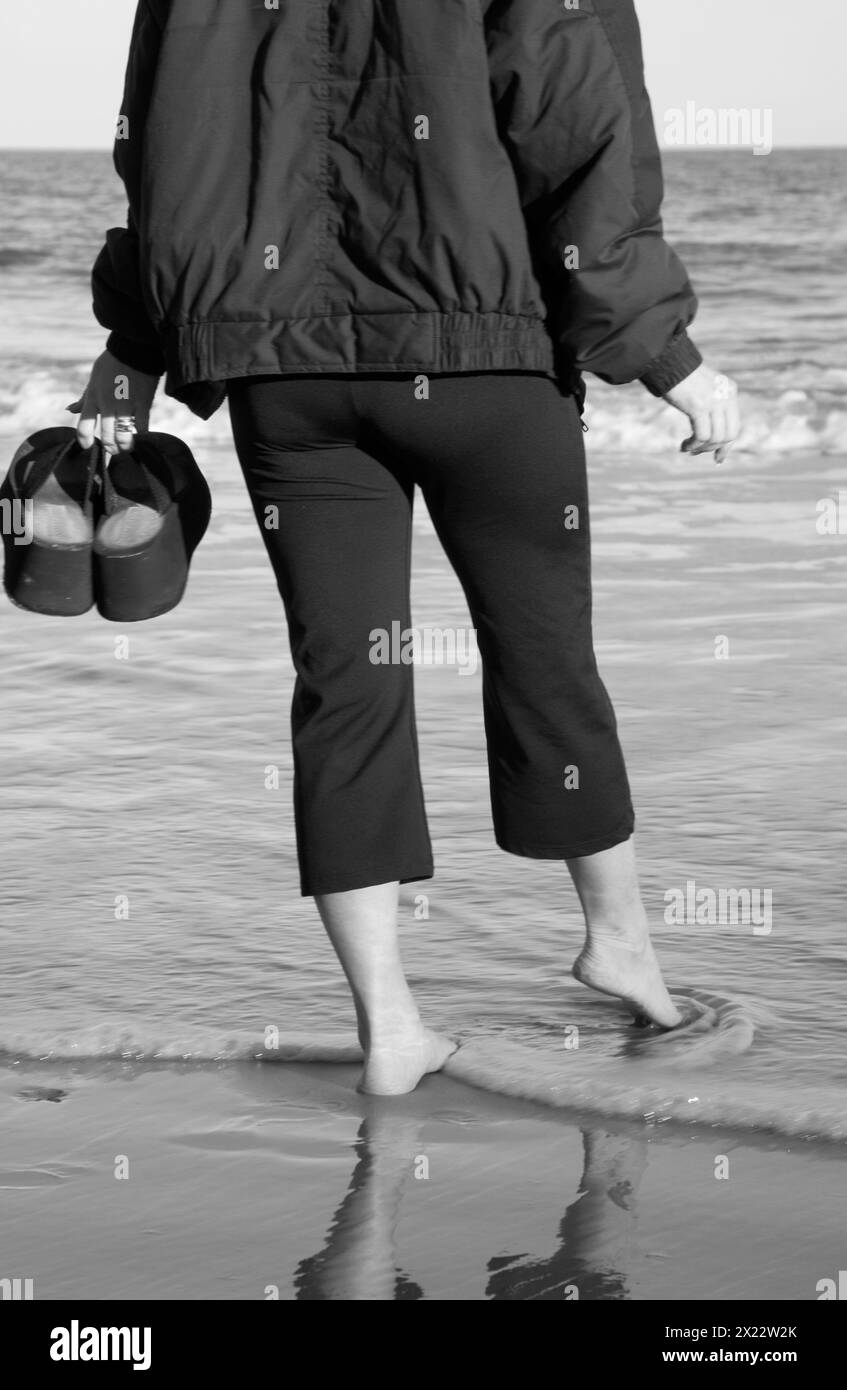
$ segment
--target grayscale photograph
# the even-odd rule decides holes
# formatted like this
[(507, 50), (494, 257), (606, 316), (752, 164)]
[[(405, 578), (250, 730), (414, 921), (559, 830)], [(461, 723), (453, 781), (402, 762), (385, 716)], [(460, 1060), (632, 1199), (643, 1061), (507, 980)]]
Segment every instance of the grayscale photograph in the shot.
[(808, 1375), (830, 1320), (796, 1305), (847, 1300), (847, 805), (847, 121), (842, 0), (316, 0), (27, 0), (0, 13), (0, 414), (2, 877), (0, 932), (0, 1300), (26, 1366), (112, 1361), (159, 1374), (180, 1369), (178, 1304), (273, 1347), (280, 1325), (266, 1304), (299, 1301), (541, 1301), (647, 1304), (637, 1316), (567, 1310), (567, 1331), (611, 1338), (608, 1366), (651, 1373), (672, 1362), (791, 1363)]

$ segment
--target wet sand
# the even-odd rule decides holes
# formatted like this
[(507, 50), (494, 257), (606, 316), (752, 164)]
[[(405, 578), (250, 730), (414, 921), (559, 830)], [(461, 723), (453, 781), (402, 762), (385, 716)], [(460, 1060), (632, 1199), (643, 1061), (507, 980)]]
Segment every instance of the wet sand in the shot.
[(815, 1300), (817, 1280), (835, 1276), (844, 1253), (838, 1214), (842, 1209), (843, 1169), (827, 1146), (770, 1144), (717, 1130), (693, 1135), (669, 1124), (650, 1127), (562, 1114), (480, 1091), (442, 1076), (427, 1079), (413, 1096), (391, 1100), (360, 1097), (354, 1090), (356, 1070), (350, 1065), (242, 1063), (205, 1067), (109, 1063), (20, 1065), (0, 1073), (0, 1120), (4, 1137), (0, 1177), (3, 1277), (31, 1278), (36, 1299), (362, 1300), (621, 1299)]

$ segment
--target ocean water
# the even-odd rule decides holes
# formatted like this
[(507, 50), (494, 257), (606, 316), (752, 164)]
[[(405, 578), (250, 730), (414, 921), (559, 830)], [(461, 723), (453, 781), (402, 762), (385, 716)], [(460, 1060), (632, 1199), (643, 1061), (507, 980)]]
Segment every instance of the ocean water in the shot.
[[(465, 1039), (456, 1075), (553, 1104), (595, 1104), (620, 1113), (841, 1137), (847, 1133), (844, 752), (846, 494), (840, 535), (819, 534), (818, 504), (847, 490), (847, 151), (797, 151), (756, 158), (748, 154), (668, 155), (666, 225), (702, 296), (696, 336), (707, 356), (740, 380), (746, 424), (739, 448), (723, 466), (678, 454), (685, 422), (637, 386), (613, 389), (591, 380), (587, 410), (598, 663), (615, 705), (633, 786), (644, 894), (670, 987), (698, 1001), (698, 1021), (672, 1044), (636, 1033), (613, 1003), (588, 995), (567, 974), (580, 943), (580, 912), (563, 866), (507, 857), (492, 844), (480, 707), (480, 676), (424, 665), (415, 673), (424, 781), (438, 868), (434, 880), (403, 888), (404, 958), (427, 1020)], [(288, 714), (292, 678), (283, 615), (230, 443), (225, 409), (205, 424), (163, 398), (153, 424), (189, 441), (213, 488), (214, 514), (182, 605), (166, 617), (124, 630), (91, 615), (63, 622), (0, 607), (3, 902), (0, 920), (0, 1050), (10, 1065), (50, 1056), (207, 1057), (299, 1055), (304, 1039), (327, 1057), (354, 1026), (345, 986), (310, 901), (299, 898), (294, 852)], [(105, 336), (90, 316), (88, 277), (106, 227), (123, 221), (123, 198), (107, 154), (0, 154), (0, 442), (8, 457), (30, 429), (64, 422)], [(467, 625), (465, 603), (419, 502), (415, 521), (414, 622), (444, 627)], [(670, 893), (748, 889), (770, 905), (768, 928), (665, 920)], [(284, 1047), (266, 1052), (267, 1029), (279, 1029)], [(717, 637), (728, 638), (729, 659), (715, 660)]]
[[(666, 233), (685, 261), (701, 298), (696, 337), (704, 352), (737, 378), (746, 398), (745, 449), (759, 456), (791, 453), (800, 448), (838, 454), (845, 447), (847, 371), (847, 149), (784, 152), (756, 158), (750, 152), (666, 154)], [(0, 433), (14, 437), (43, 422), (46, 412), (61, 420), (68, 388), (84, 382), (91, 357), (102, 348), (103, 333), (90, 314), (88, 286), (91, 266), (107, 227), (125, 223), (124, 195), (107, 153), (40, 153), (0, 151), (0, 282), (5, 310), (0, 330)], [(627, 457), (666, 453), (679, 435), (674, 413), (657, 404), (639, 384), (611, 389), (593, 380), (587, 415), (595, 450)], [(225, 408), (205, 424), (167, 400), (159, 411), (159, 428), (180, 428), (187, 439), (229, 444)]]

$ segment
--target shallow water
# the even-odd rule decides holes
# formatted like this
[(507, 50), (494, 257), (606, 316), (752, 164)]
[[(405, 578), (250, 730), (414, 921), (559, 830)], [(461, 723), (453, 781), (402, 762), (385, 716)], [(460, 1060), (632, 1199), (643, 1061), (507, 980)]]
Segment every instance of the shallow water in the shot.
[[(293, 678), (278, 597), (231, 454), (201, 452), (216, 497), (212, 529), (198, 552), (186, 600), (174, 613), (129, 630), (129, 660), (116, 659), (114, 642), (126, 632), (91, 615), (75, 620), (33, 618), (9, 606), (2, 610), (5, 889), (0, 1044), (12, 1052), (172, 1050), (209, 1055), (276, 1025), (284, 1034), (353, 1030), (345, 988), (309, 901), (299, 898), (293, 847), (287, 712)], [(721, 469), (703, 461), (641, 459), (638, 489), (620, 461), (592, 458), (596, 638), (600, 667), (615, 704), (633, 786), (645, 897), (670, 983), (740, 999), (757, 1027), (754, 1045), (742, 1058), (710, 1060), (711, 1083), (722, 1095), (733, 1080), (761, 1083), (778, 1111), (785, 1085), (830, 1088), (845, 1081), (844, 809), (839, 745), (844, 736), (843, 541), (815, 533), (815, 501), (847, 476), (838, 460), (776, 459), (750, 468), (740, 455)], [(579, 944), (579, 912), (563, 866), (508, 857), (492, 844), (480, 708), (480, 675), (422, 665), (416, 671), (424, 780), (437, 861), (436, 879), (403, 889), (407, 966), (429, 1020), (459, 1033), (560, 1050), (574, 1025), (589, 1057), (619, 1054), (630, 1029), (614, 1006), (576, 987), (566, 973)], [(698, 887), (753, 889), (772, 893), (772, 928), (664, 924), (665, 894), (693, 879)], [(448, 627), (468, 622), (461, 593), (419, 508), (413, 620)], [(713, 656), (715, 634), (730, 636), (729, 660)], [(280, 790), (265, 790), (267, 766), (279, 767)], [(128, 898), (129, 920), (115, 920), (117, 896)], [(767, 520), (755, 526), (758, 497)]]
[[(704, 326), (726, 325), (726, 366), (746, 371), (753, 418), (772, 422), (722, 467), (676, 454), (682, 427), (645, 395), (621, 392), (619, 414), (610, 416), (611, 394), (595, 388), (589, 444), (598, 660), (616, 708), (634, 794), (645, 897), (670, 984), (740, 1000), (756, 1034), (744, 1056), (710, 1056), (703, 1086), (714, 1102), (751, 1087), (778, 1119), (796, 1090), (831, 1098), (846, 1080), (844, 807), (845, 540), (816, 531), (817, 503), (847, 488), (847, 471), (832, 343), (820, 351), (823, 374), (814, 374), (813, 330), (789, 367), (788, 328), (771, 321), (749, 353), (736, 320), (709, 289)], [(92, 616), (62, 622), (2, 607), (3, 912), (0, 1047), (14, 1054), (163, 1051), (213, 1056), (277, 1026), (284, 1033), (352, 1031), (353, 1019), (339, 971), (308, 900), (299, 899), (294, 856), (287, 713), (292, 681), (281, 608), (226, 433), (224, 411), (206, 426), (169, 402), (154, 422), (190, 440), (213, 488), (215, 513), (183, 604), (172, 614), (129, 630), (129, 659), (117, 659), (114, 642), (125, 632)], [(580, 940), (578, 908), (563, 867), (505, 856), (492, 844), (478, 676), (425, 665), (417, 669), (418, 728), (438, 876), (402, 892), (407, 967), (429, 1021), (458, 1033), (561, 1052), (569, 1028), (578, 1027), (582, 1056), (618, 1059), (626, 1086), (628, 1025), (614, 1006), (579, 989), (567, 974)], [(96, 249), (92, 226), (119, 219), (118, 201), (101, 167), (85, 226), (71, 218), (48, 276), (23, 263), (3, 269), (22, 334), (7, 325), (0, 347), (5, 370), (0, 445), (8, 458), (28, 428), (55, 422), (84, 379), (83, 362), (103, 338), (86, 316), (85, 265)], [(692, 881), (708, 890), (745, 889), (772, 894), (772, 928), (665, 924), (666, 894)], [(414, 622), (446, 628), (468, 623), (464, 602), (420, 505), (416, 522)], [(783, 390), (790, 369), (809, 389), (793, 447), (784, 429)], [(33, 199), (33, 177), (17, 170), (13, 194), (29, 203), (32, 247), (56, 207)], [(693, 219), (698, 205), (690, 169), (677, 166), (678, 209)], [(796, 275), (809, 274), (807, 307), (819, 303), (814, 255), (804, 272), (791, 248)], [(763, 303), (783, 272), (778, 243)], [(683, 1094), (695, 1056), (675, 1060)], [(815, 238), (797, 197), (798, 235)], [(280, 789), (265, 790), (267, 766), (279, 767)], [(714, 658), (720, 635), (729, 638), (729, 660)], [(128, 900), (129, 920), (114, 915), (121, 895)], [(795, 280), (787, 314), (801, 313)]]

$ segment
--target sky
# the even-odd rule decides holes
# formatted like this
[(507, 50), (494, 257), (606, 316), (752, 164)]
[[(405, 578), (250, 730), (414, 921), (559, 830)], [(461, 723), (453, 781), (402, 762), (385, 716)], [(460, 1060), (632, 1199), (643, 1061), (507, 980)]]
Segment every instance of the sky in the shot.
[[(697, 110), (726, 108), (772, 110), (773, 146), (847, 145), (847, 82), (842, 72), (847, 51), (847, 0), (688, 0), (636, 0), (644, 39), (647, 79), (660, 139), (665, 144), (666, 112), (693, 104)], [(0, 148), (110, 148), (123, 86), (123, 75), (136, 0), (4, 0), (0, 10)]]

